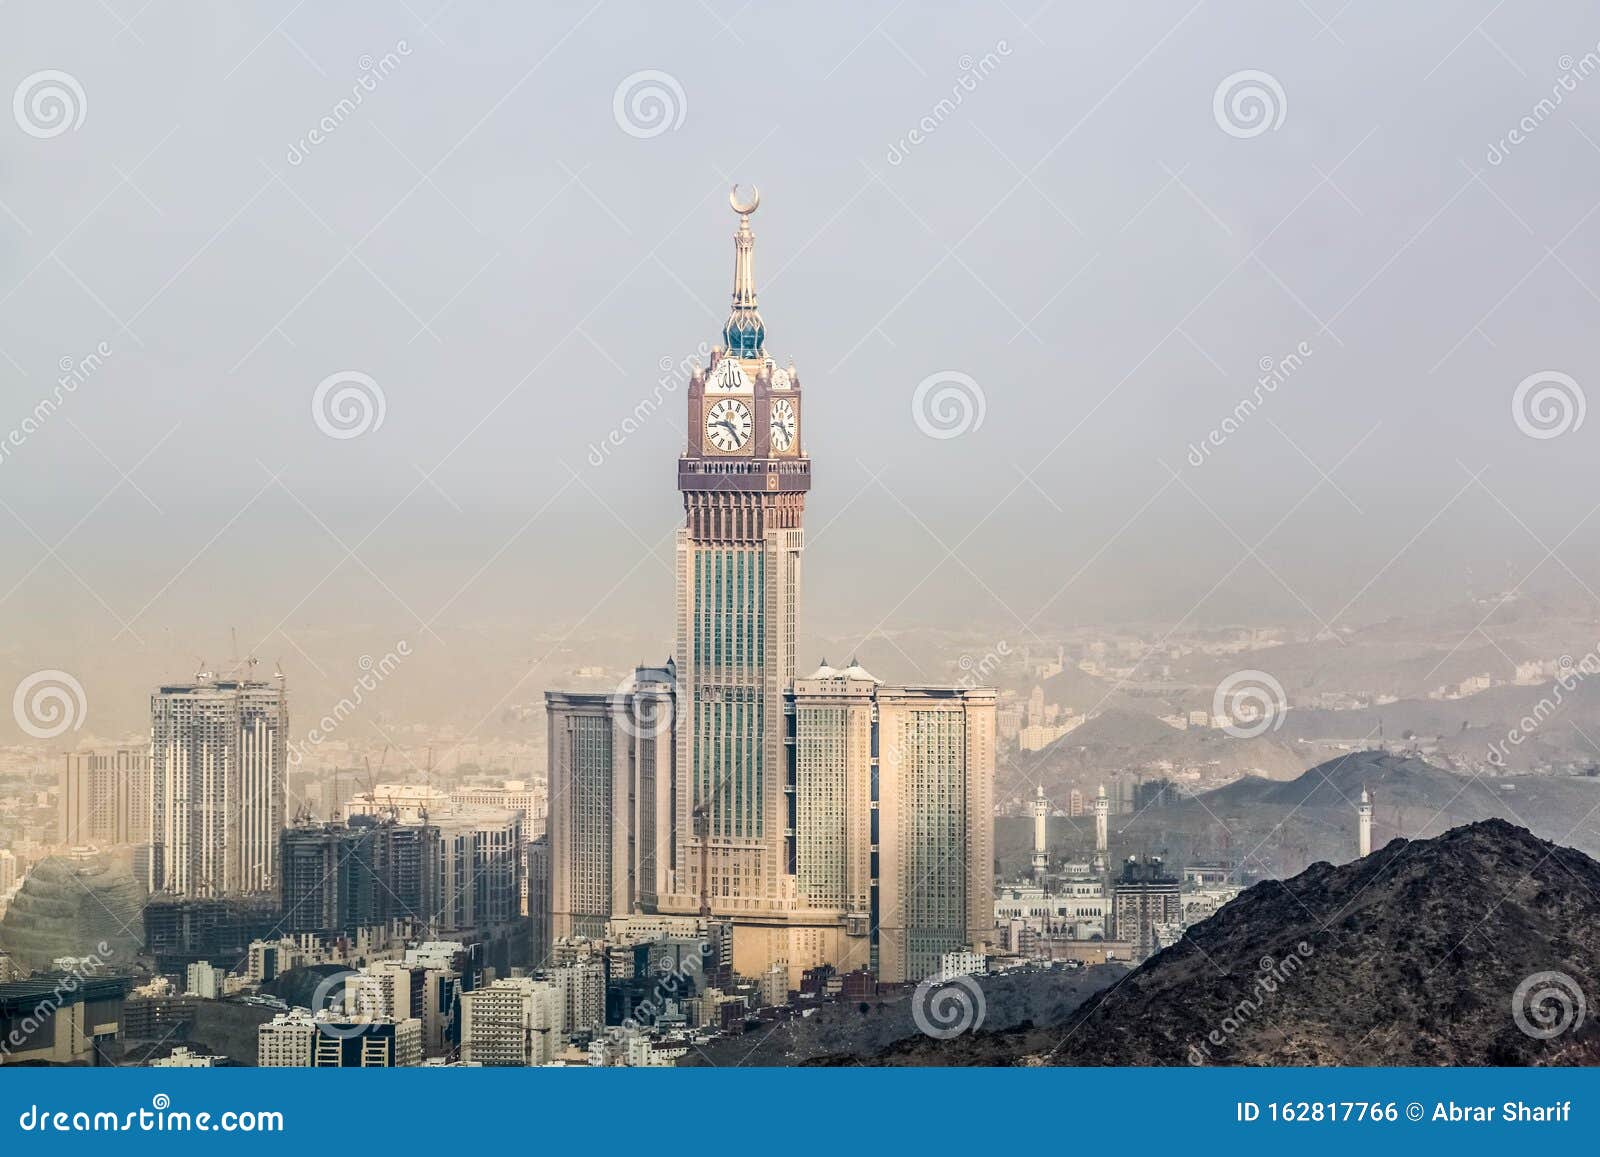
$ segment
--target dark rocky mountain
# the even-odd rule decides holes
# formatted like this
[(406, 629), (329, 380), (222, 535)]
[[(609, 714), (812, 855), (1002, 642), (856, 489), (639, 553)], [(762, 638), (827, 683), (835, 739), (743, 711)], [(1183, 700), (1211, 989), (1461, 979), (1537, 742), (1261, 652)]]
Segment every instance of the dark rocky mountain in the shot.
[(1483, 1065), (1600, 1064), (1600, 1027), (1593, 1002), (1600, 1000), (1600, 865), (1578, 851), (1549, 843), (1500, 819), (1459, 827), (1431, 840), (1394, 840), (1368, 857), (1339, 867), (1319, 862), (1292, 879), (1258, 884), (1076, 1012), (1063, 1027), (1024, 1026), (942, 1040), (907, 1040), (862, 1063), (901, 1065)]

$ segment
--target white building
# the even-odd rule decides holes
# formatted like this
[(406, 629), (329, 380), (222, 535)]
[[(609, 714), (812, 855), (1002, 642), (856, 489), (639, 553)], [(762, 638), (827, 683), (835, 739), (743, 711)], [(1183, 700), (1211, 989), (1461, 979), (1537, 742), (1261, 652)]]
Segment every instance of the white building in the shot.
[(967, 949), (942, 954), (938, 977), (941, 982), (946, 982), (961, 976), (982, 976), (988, 971), (988, 959), (985, 954)]
[(180, 1068), (202, 1068), (217, 1067), (226, 1058), (195, 1053), (185, 1046), (179, 1046), (167, 1057), (151, 1061), (149, 1067)]
[(520, 977), (501, 979), (461, 996), (461, 1060), (483, 1066), (531, 1066), (548, 1064), (564, 1044), (565, 995), (561, 987), (548, 979)]
[(279, 839), (284, 825), (288, 717), (284, 683), (215, 676), (207, 671), (193, 683), (161, 686), (151, 697), (149, 890), (190, 898), (271, 891), (275, 887)]
[(303, 1009), (296, 1009), (273, 1017), (271, 1021), (258, 1025), (258, 1067), (309, 1067), (313, 1040), (318, 1033), (310, 1013)]
[(193, 995), (212, 1000), (220, 999), (224, 992), (225, 971), (217, 968), (208, 962), (200, 961), (188, 965), (186, 971), (186, 994)]

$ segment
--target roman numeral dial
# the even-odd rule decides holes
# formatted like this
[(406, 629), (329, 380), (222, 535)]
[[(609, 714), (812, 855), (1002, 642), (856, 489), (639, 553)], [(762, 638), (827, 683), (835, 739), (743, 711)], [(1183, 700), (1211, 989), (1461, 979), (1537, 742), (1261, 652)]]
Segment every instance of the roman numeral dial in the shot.
[(798, 428), (796, 411), (792, 401), (787, 398), (776, 398), (770, 405), (770, 437), (772, 450), (777, 453), (788, 453), (796, 443)]
[(752, 416), (750, 408), (743, 400), (735, 398), (722, 398), (710, 405), (706, 412), (705, 425), (706, 437), (711, 446), (724, 453), (736, 453), (748, 444), (752, 430)]

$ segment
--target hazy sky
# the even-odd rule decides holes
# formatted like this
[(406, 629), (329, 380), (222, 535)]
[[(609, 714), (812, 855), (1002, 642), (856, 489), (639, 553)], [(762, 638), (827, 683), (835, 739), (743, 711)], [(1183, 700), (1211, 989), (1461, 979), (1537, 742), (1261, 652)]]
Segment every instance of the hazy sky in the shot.
[[(730, 181), (759, 184), (756, 269), (771, 353), (800, 367), (814, 474), (803, 617), (813, 634), (960, 623), (1016, 641), (1067, 623), (1133, 618), (1350, 624), (1448, 599), (1519, 583), (1580, 592), (1600, 556), (1593, 481), (1600, 417), (1578, 425), (1581, 391), (1595, 388), (1600, 278), (1600, 58), (1600, 16), (1590, 4), (1540, 4), (1537, 17), (1489, 4), (834, 4), (653, 3), (91, 4), (15, 0), (0, 10), (0, 94), (15, 97), (0, 126), (0, 647), (7, 687), (40, 667), (75, 670), (111, 718), (138, 718), (142, 681), (223, 657), (228, 635), (312, 682), (343, 685), (357, 658), (406, 637), (433, 678), (482, 684), (483, 705), (534, 699), (610, 635), (605, 663), (667, 651), (682, 391), (594, 465), (590, 452), (654, 390), (661, 366), (717, 339), (732, 278)], [(340, 373), (366, 374), (383, 398), (382, 422), (355, 437), (331, 438), (313, 417), (318, 384)], [(912, 413), (919, 382), (965, 374), (983, 410), (958, 437), (929, 437)], [(1205, 457), (1194, 451), (1254, 389), (1259, 367), (1300, 350), (1302, 363)], [(1547, 371), (1569, 404), (1558, 435), (1513, 411), (1519, 383)], [(24, 420), (103, 342), (103, 362), (36, 425)]]

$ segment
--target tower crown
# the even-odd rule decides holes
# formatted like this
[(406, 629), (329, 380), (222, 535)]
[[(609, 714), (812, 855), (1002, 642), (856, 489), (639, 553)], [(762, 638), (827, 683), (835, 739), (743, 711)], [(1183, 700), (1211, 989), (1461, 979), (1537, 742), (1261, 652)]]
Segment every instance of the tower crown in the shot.
[(740, 217), (739, 228), (734, 236), (736, 260), (731, 312), (723, 330), (724, 344), (729, 355), (744, 358), (757, 358), (763, 356), (764, 338), (764, 324), (758, 309), (753, 270), (754, 237), (749, 226), (749, 218), (759, 205), (759, 190), (753, 187), (750, 201), (742, 203), (738, 200), (737, 183), (730, 191), (730, 205)]

